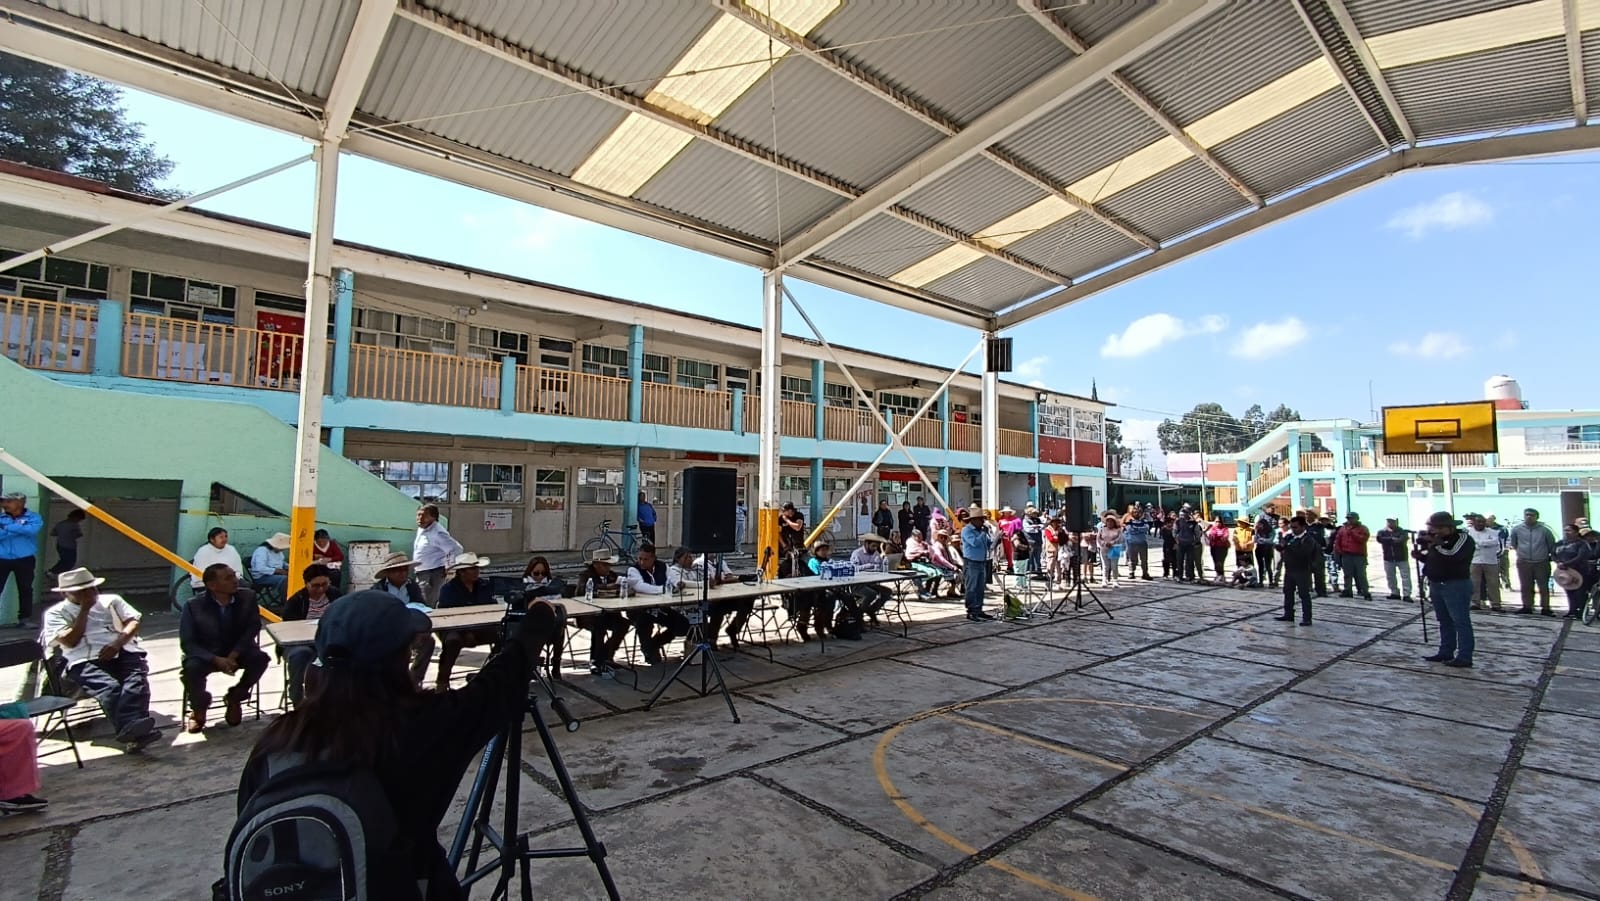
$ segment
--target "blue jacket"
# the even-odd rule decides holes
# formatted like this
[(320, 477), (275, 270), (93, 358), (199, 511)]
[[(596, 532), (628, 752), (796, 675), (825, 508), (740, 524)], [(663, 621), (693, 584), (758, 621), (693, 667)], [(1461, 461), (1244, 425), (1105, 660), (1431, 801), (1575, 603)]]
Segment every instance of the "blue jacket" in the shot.
[(1124, 539), (1128, 546), (1147, 546), (1150, 532), (1150, 522), (1141, 517), (1126, 522)]
[(38, 513), (25, 509), (19, 518), (0, 512), (0, 560), (18, 560), (36, 556), (38, 537), (43, 528), (43, 521)]

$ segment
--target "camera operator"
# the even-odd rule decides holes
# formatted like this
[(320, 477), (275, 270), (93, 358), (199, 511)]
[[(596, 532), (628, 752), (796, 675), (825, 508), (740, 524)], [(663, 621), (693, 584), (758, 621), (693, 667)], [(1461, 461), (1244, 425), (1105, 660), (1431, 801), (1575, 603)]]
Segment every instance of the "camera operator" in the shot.
[(396, 849), (413, 866), (388, 873), (394, 884), (369, 886), (370, 898), (454, 901), (466, 897), (436, 836), (467, 766), (493, 736), (517, 722), (524, 713), (530, 679), (540, 651), (553, 645), (563, 629), (564, 611), (546, 601), (531, 602), (525, 619), (517, 623), (476, 676), (462, 688), (439, 692), (420, 690), (407, 670), (413, 637), (432, 628), (428, 617), (383, 591), (359, 591), (333, 602), (321, 618), (314, 642), (322, 675), (304, 703), (271, 725), (255, 745), (241, 777), (237, 801), (242, 812), (254, 793), (277, 771), (297, 759), (374, 773), (393, 811)]

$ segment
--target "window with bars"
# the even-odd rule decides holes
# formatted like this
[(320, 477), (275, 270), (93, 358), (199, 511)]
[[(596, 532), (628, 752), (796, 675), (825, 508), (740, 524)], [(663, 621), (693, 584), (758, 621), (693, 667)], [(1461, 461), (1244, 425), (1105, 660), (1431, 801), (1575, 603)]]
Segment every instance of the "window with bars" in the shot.
[(352, 326), (352, 339), (354, 343), (444, 354), (455, 354), (456, 323), (452, 321), (370, 308), (358, 308), (353, 311)]
[(582, 372), (614, 378), (628, 378), (628, 357), (626, 349), (590, 344), (585, 344), (582, 349)]
[[(579, 468), (577, 472), (577, 503), (584, 505), (616, 506), (622, 503), (622, 490), (624, 470), (617, 468)], [(640, 488), (649, 498), (661, 498), (668, 484), (667, 474), (664, 470), (640, 471)]]
[(366, 459), (355, 459), (355, 463), (420, 503), (448, 504), (449, 494), (450, 463), (443, 461), (401, 461)]
[(667, 355), (644, 353), (642, 364), (642, 382), (665, 384), (670, 384), (670, 359)]
[(530, 336), (526, 333), (503, 329), (480, 327), (469, 327), (468, 342), (468, 355), (495, 360), (508, 356), (513, 358), (518, 364), (526, 365), (529, 357)]
[(780, 477), (780, 491), (809, 491), (811, 479), (807, 476), (795, 476), (785, 475)]
[(1535, 477), (1505, 478), (1498, 479), (1500, 493), (1505, 494), (1558, 494), (1564, 491), (1580, 491), (1593, 492), (1600, 491), (1600, 477)]
[(1553, 453), (1600, 449), (1600, 423), (1584, 425), (1524, 428), (1525, 448), (1532, 453)]
[[(39, 300), (93, 303), (106, 298), (109, 279), (109, 267), (55, 256), (50, 256), (0, 273), (0, 295), (10, 295)], [(0, 259), (7, 259), (21, 255), (18, 251), (0, 249)]]
[(747, 368), (729, 366), (725, 368), (725, 387), (731, 391), (736, 389), (750, 391), (752, 382), (751, 370)]
[(811, 379), (785, 375), (780, 378), (780, 395), (783, 400), (806, 402), (811, 402), (813, 399)]
[(720, 387), (718, 376), (720, 367), (716, 364), (679, 358), (676, 362), (676, 385), (683, 387), (714, 390)]
[[(865, 402), (858, 399), (853, 388), (846, 384), (824, 383), (824, 400), (827, 405), (837, 407), (865, 407)], [(868, 398), (873, 397), (873, 391), (866, 392)]]
[(908, 416), (913, 415), (921, 404), (923, 399), (915, 396), (881, 391), (875, 397), (880, 408), (886, 407), (895, 413)]
[(236, 320), (237, 289), (232, 286), (145, 271), (135, 270), (132, 274), (129, 311), (191, 321), (200, 321), (223, 324), (234, 324)]
[(575, 343), (569, 340), (546, 337), (540, 337), (538, 341), (539, 357), (538, 366), (545, 368), (563, 370), (571, 370)]
[(466, 463), (461, 466), (459, 483), (458, 500), (467, 503), (518, 503), (522, 501), (524, 468), (521, 464), (478, 463)]

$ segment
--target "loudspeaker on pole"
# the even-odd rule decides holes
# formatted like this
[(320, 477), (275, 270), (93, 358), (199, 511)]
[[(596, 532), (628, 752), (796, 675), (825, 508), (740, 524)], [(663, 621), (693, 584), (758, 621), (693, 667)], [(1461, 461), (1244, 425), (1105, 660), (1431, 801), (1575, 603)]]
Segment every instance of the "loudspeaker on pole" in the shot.
[(1097, 526), (1097, 519), (1094, 509), (1092, 488), (1076, 486), (1066, 489), (1063, 513), (1065, 527), (1068, 532), (1079, 533), (1094, 530)]
[(735, 469), (718, 467), (688, 467), (683, 472), (683, 502), (682, 517), (684, 546), (696, 554), (721, 554), (736, 552), (736, 504), (737, 478)]

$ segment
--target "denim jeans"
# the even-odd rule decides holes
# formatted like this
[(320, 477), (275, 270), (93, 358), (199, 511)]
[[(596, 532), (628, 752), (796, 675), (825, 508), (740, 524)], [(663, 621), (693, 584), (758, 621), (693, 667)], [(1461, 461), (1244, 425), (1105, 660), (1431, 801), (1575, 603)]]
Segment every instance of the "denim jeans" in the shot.
[(109, 661), (101, 661), (97, 657), (68, 669), (70, 677), (99, 703), (105, 715), (119, 732), (133, 722), (149, 715), (150, 693), (147, 662), (144, 654), (123, 650)]
[(983, 609), (987, 570), (987, 561), (966, 559), (963, 566), (966, 610), (969, 615), (975, 615), (981, 613)]
[(1432, 605), (1439, 625), (1440, 635), (1439, 656), (1470, 663), (1473, 657), (1474, 638), (1470, 615), (1474, 586), (1472, 580), (1455, 580), (1446, 582), (1432, 581), (1431, 586)]
[(1130, 578), (1138, 577), (1142, 574), (1142, 578), (1150, 578), (1148, 559), (1148, 545), (1129, 543), (1127, 547), (1127, 552)]
[(1406, 599), (1410, 599), (1412, 592), (1411, 563), (1404, 561), (1396, 561), (1384, 560), (1385, 579), (1391, 594), (1400, 594)]

